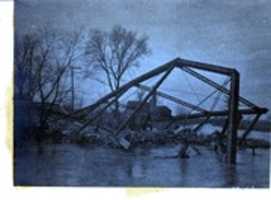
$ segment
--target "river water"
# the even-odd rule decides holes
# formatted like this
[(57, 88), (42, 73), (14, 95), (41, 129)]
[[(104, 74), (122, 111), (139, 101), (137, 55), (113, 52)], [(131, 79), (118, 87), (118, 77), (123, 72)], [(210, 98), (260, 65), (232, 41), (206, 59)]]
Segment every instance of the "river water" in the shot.
[(16, 154), (15, 165), (15, 184), (20, 185), (43, 186), (144, 186), (189, 187), (269, 187), (270, 173), (270, 157), (269, 150), (257, 150), (255, 156), (252, 155), (251, 150), (243, 150), (239, 151), (236, 167), (227, 166), (222, 160), (221, 156), (205, 147), (200, 147), (201, 155), (197, 155), (191, 148), (189, 151), (190, 159), (170, 158), (176, 155), (181, 145), (168, 145), (161, 147), (151, 147), (137, 148), (129, 152), (123, 150), (87, 145), (82, 146), (73, 144), (49, 144), (40, 146), (42, 148), (32, 147), (22, 149)]

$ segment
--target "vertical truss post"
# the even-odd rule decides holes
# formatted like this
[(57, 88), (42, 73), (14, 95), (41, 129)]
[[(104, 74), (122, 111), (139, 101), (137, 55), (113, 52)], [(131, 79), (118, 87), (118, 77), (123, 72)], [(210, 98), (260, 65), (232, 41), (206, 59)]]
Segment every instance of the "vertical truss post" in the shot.
[(239, 113), (238, 109), (239, 103), (239, 74), (238, 72), (234, 70), (231, 74), (231, 83), (230, 90), (229, 109), (229, 122), (228, 126), (227, 145), (227, 163), (230, 164), (235, 164), (236, 162), (237, 139), (237, 134), (239, 123)]
[(124, 121), (124, 123), (120, 125), (119, 129), (114, 133), (117, 134), (123, 130), (134, 116), (139, 112), (148, 100), (156, 91), (163, 82), (167, 77), (173, 69), (175, 67), (171, 67), (170, 69), (166, 71), (166, 72), (159, 81), (155, 84), (151, 90), (143, 100), (140, 104), (128, 118), (128, 119)]

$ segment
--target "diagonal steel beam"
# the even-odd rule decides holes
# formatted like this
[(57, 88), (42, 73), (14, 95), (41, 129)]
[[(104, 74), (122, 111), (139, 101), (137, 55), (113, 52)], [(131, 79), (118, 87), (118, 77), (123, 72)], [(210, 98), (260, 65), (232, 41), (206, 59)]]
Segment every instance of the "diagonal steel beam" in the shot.
[(220, 66), (215, 65), (199, 62), (194, 61), (178, 58), (176, 59), (179, 66), (189, 66), (196, 69), (207, 71), (215, 73), (222, 74), (227, 76), (231, 76), (232, 72), (233, 72), (236, 70), (231, 68)]
[(254, 127), (255, 125), (258, 121), (262, 114), (260, 114), (260, 113), (256, 115), (253, 120), (250, 124), (249, 126), (245, 131), (242, 136), (241, 141), (242, 143), (244, 141)]
[[(176, 97), (160, 91), (156, 91), (156, 95), (157, 95), (164, 98), (172, 101), (183, 106), (190, 108), (194, 110), (196, 110), (200, 112), (208, 112), (208, 111), (200, 107), (187, 102)], [(147, 91), (151, 91), (152, 88), (141, 84), (137, 84), (139, 85), (134, 85), (137, 87), (143, 90)]]
[(81, 109), (76, 111), (77, 112), (72, 113), (72, 115), (87, 110), (91, 112), (93, 110), (101, 104), (105, 102), (109, 99), (115, 96), (119, 93), (123, 91), (126, 91), (137, 84), (144, 81), (149, 79), (162, 73), (176, 66), (176, 63), (177, 59), (175, 59), (171, 61), (152, 70), (134, 79), (120, 87), (119, 89), (112, 92), (106, 95), (94, 103)]
[[(186, 66), (179, 66), (180, 69), (186, 72), (202, 81), (211, 86), (224, 93), (225, 94), (230, 95), (230, 91), (224, 87), (220, 85), (214, 81), (193, 70)], [(253, 108), (253, 109), (257, 109), (257, 106), (248, 100), (240, 96), (239, 95), (239, 100), (246, 105)]]
[(121, 96), (122, 93), (119, 93), (116, 97), (109, 102), (97, 113), (92, 117), (81, 127), (80, 128), (77, 132), (77, 134), (81, 133), (83, 130), (93, 122), (101, 117), (101, 116), (106, 110), (108, 108), (115, 102), (116, 102), (117, 97)]
[(208, 116), (201, 122), (199, 122), (201, 123), (197, 125), (193, 130), (195, 132), (196, 132), (201, 129), (203, 125), (207, 123), (210, 118), (210, 116)]
[(128, 118), (123, 122), (115, 133), (116, 134), (117, 134), (123, 130), (134, 116), (141, 110), (148, 100), (156, 91), (163, 82), (168, 76), (173, 69), (175, 67), (171, 67), (171, 68), (167, 70), (167, 71), (152, 88), (152, 89), (146, 96), (140, 104)]
[[(178, 115), (171, 118), (177, 120), (192, 119), (196, 119), (206, 117), (208, 115), (212, 117), (219, 117), (228, 116), (229, 111), (227, 110), (223, 110), (221, 111), (215, 111), (209, 112), (206, 114), (202, 113), (198, 113), (187, 115), (186, 114)], [(260, 109), (256, 111), (251, 109), (239, 109), (238, 112), (239, 113), (243, 115), (250, 115), (259, 114), (257, 113), (263, 114), (267, 112), (268, 110), (265, 108), (260, 108)]]

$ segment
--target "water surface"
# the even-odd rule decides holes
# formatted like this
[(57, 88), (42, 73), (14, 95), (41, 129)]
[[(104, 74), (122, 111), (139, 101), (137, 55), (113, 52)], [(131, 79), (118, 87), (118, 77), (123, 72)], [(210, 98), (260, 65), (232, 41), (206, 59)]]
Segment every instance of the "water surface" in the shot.
[(198, 155), (190, 148), (190, 159), (169, 158), (176, 155), (180, 146), (178, 145), (168, 145), (161, 147), (153, 147), (137, 148), (130, 152), (116, 149), (86, 145), (83, 146), (71, 144), (52, 144), (50, 145), (43, 145), (41, 149), (33, 147), (22, 150), (18, 153), (15, 162), (15, 185), (61, 186), (156, 186), (179, 187), (269, 187), (269, 150), (257, 150), (254, 157), (250, 150), (245, 150), (239, 151), (237, 163), (236, 167), (230, 167), (224, 164), (221, 156), (210, 150), (205, 147), (200, 147), (202, 155)]

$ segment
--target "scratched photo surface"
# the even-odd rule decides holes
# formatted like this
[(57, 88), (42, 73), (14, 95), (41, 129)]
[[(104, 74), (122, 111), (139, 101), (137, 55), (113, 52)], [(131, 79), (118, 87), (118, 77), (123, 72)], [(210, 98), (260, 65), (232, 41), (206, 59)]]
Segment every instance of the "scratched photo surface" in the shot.
[(271, 0), (249, 0), (243, 1), (225, 0), (78, 0), (15, 0), (15, 21), (14, 130), (14, 186), (47, 186), (174, 187), (235, 188), (270, 188), (270, 181), (271, 85), (271, 32)]

